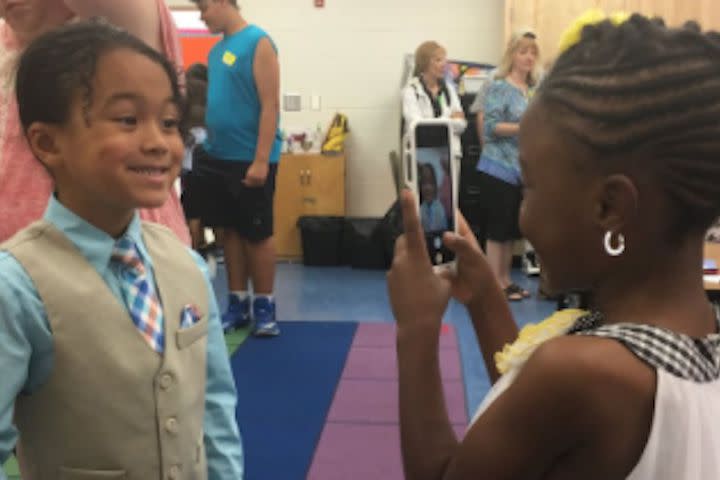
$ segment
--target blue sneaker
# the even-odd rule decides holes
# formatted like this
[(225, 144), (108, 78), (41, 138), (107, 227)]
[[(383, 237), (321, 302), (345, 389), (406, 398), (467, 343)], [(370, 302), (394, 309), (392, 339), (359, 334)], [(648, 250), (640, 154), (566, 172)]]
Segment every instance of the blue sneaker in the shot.
[(224, 333), (228, 333), (233, 330), (245, 327), (249, 325), (251, 320), (250, 313), (250, 299), (248, 298), (242, 301), (239, 300), (236, 295), (230, 294), (227, 311), (222, 316), (222, 326)]
[(277, 336), (280, 332), (279, 327), (276, 321), (275, 307), (275, 303), (266, 298), (260, 297), (253, 300), (253, 315), (255, 323), (253, 334), (256, 336)]

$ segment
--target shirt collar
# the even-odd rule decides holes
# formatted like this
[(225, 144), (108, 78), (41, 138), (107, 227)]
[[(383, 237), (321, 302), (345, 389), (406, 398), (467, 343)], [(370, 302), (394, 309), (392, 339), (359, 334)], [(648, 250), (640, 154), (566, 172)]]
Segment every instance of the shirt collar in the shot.
[[(108, 268), (114, 245), (116, 240), (105, 232), (92, 225), (59, 202), (54, 195), (51, 197), (43, 218), (50, 223), (65, 235), (80, 252), (102, 276)], [(141, 223), (139, 216), (136, 211), (123, 236), (127, 236), (136, 244), (143, 262), (147, 267), (153, 267), (150, 258), (143, 241)]]

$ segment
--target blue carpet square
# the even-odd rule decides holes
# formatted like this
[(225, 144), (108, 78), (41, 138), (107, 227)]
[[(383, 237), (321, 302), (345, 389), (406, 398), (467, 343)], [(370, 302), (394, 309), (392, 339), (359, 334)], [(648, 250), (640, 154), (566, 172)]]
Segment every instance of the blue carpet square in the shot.
[(230, 359), (238, 393), (238, 405), (236, 416), (243, 440), (246, 480), (302, 480), (306, 477), (357, 327), (356, 322), (280, 322), (281, 336), (272, 338), (248, 338)]

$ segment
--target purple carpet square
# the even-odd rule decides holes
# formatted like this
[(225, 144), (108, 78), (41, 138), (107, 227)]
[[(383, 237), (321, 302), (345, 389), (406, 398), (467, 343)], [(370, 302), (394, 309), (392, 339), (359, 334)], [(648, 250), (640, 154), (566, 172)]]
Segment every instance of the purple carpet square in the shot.
[[(397, 382), (390, 380), (356, 380), (341, 378), (337, 388), (335, 396), (327, 418), (327, 422), (399, 423), (398, 388)], [(464, 391), (462, 381), (445, 381), (444, 385), (446, 402), (451, 423), (465, 426), (467, 420)]]
[(326, 423), (308, 475), (308, 480), (365, 480), (369, 479), (402, 480), (403, 474), (400, 447), (399, 425), (369, 425), (334, 423)]
[[(371, 425), (336, 423), (327, 423), (324, 429), (308, 475), (308, 480), (365, 480), (370, 479), (403, 480), (399, 425)], [(464, 435), (465, 427), (452, 426), (459, 439)]]
[[(383, 347), (396, 348), (396, 327), (394, 323), (360, 323), (357, 328), (353, 346), (374, 347)], [(441, 329), (440, 340), (440, 348), (453, 348), (457, 350), (457, 342), (455, 330), (452, 325), (447, 324), (443, 324)]]
[[(355, 345), (351, 348), (342, 377), (349, 379), (398, 379), (397, 361), (395, 348), (369, 347), (363, 347)], [(442, 377), (444, 381), (462, 379), (462, 374), (459, 355), (456, 349), (448, 349), (439, 350)]]

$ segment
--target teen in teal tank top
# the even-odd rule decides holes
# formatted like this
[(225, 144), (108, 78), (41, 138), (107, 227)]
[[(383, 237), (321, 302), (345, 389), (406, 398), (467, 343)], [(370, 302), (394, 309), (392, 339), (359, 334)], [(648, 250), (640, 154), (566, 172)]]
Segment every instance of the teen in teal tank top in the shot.
[[(274, 44), (266, 32), (254, 25), (249, 25), (233, 35), (227, 36), (214, 46), (208, 57), (209, 79), (207, 99), (206, 122), (208, 137), (204, 145), (206, 151), (217, 159), (250, 162), (254, 160), (258, 136), (261, 105), (253, 73), (253, 65), (256, 48), (260, 40), (266, 37)], [(269, 160), (271, 164), (278, 163), (281, 149), (281, 136), (278, 128)]]

